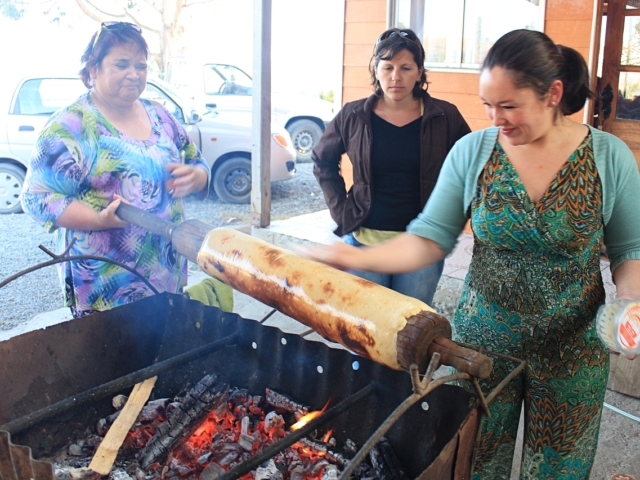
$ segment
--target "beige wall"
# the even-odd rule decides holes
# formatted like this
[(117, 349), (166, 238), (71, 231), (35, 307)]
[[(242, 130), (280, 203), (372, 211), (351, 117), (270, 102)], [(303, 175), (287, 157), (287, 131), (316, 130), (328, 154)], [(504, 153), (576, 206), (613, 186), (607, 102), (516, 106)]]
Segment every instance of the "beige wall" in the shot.
[[(375, 41), (379, 35), (386, 27), (386, 10), (387, 0), (346, 0), (345, 27), (344, 34), (343, 103), (370, 95), (371, 91), (368, 67)], [(593, 18), (594, 0), (547, 0), (545, 16), (545, 31), (555, 42), (577, 49), (588, 62), (590, 50), (591, 33)], [(478, 97), (478, 73), (428, 72), (429, 92), (435, 97), (450, 101), (458, 107), (473, 130), (483, 128), (489, 125), (481, 102)], [(576, 117), (583, 118), (580, 112)]]
[[(387, 0), (346, 0), (344, 39), (344, 54), (342, 96), (343, 103), (371, 95), (370, 77), (368, 67), (376, 39), (385, 30), (387, 14), (386, 10)], [(546, 0), (545, 32), (557, 43), (572, 47), (579, 51), (588, 62), (590, 52), (591, 32), (593, 20), (594, 0)], [(428, 72), (429, 92), (432, 96), (452, 102), (457, 106), (473, 131), (491, 125), (486, 118), (483, 105), (478, 96), (478, 73), (434, 72)], [(344, 161), (343, 174), (347, 183), (351, 183), (350, 163)], [(582, 121), (582, 111), (572, 116), (578, 121)]]

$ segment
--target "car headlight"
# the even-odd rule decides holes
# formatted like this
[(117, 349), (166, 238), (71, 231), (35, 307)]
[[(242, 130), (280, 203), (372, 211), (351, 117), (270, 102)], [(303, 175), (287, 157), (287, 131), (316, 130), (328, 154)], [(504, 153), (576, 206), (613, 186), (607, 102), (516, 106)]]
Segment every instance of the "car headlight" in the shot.
[(289, 139), (284, 135), (280, 134), (273, 134), (272, 136), (276, 143), (282, 147), (284, 148), (288, 148), (291, 144)]

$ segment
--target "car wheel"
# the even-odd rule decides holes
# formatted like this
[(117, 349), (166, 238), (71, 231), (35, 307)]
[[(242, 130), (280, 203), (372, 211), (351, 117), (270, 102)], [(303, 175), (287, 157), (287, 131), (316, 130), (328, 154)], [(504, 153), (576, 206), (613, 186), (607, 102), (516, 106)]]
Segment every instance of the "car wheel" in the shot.
[(0, 214), (20, 213), (22, 209), (20, 202), (20, 196), (25, 177), (25, 172), (19, 167), (12, 164), (0, 162)]
[(323, 130), (314, 122), (310, 120), (300, 120), (291, 124), (287, 129), (290, 134), (297, 157), (297, 162), (310, 162), (312, 150), (318, 143), (323, 134)]
[(213, 178), (213, 187), (218, 197), (225, 203), (249, 203), (251, 191), (251, 161), (244, 157), (234, 157), (227, 160), (221, 165), (217, 169)]

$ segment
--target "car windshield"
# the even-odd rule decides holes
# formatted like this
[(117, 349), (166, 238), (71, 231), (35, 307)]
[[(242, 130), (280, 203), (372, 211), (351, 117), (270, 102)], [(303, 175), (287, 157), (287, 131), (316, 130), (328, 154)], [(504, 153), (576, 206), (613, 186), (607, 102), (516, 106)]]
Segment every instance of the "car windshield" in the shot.
[(252, 79), (243, 71), (236, 67), (230, 65), (216, 64), (208, 64), (204, 66), (204, 83), (205, 93), (209, 95), (252, 95)]
[(199, 109), (190, 101), (186, 99), (175, 90), (170, 85), (163, 81), (156, 78), (148, 79), (148, 83), (156, 86), (168, 95), (175, 102), (188, 113), (192, 111), (199, 112)]

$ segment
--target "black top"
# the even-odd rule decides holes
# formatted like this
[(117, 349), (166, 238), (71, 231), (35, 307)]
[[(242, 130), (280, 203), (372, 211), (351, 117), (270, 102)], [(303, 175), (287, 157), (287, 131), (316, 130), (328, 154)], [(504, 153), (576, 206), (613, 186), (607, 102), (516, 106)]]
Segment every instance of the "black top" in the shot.
[(394, 231), (404, 231), (408, 224), (422, 211), (420, 182), (421, 144), (421, 117), (400, 128), (386, 121), (372, 112), (372, 140), (371, 160), (372, 182), (372, 203), (370, 214), (361, 226), (372, 229)]

